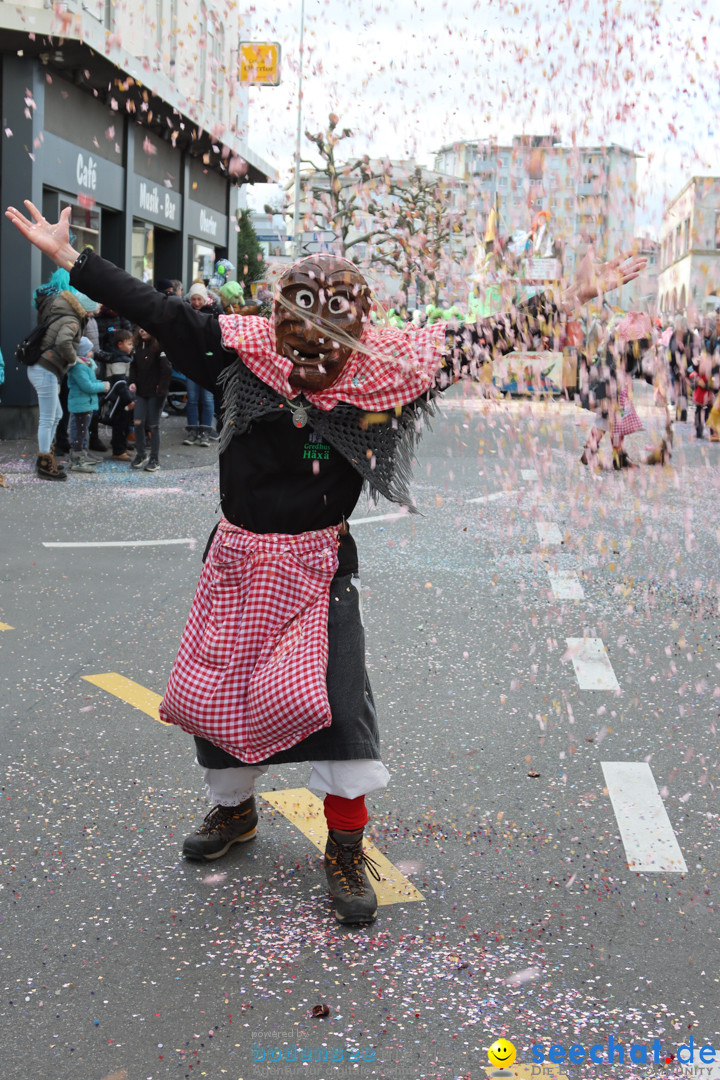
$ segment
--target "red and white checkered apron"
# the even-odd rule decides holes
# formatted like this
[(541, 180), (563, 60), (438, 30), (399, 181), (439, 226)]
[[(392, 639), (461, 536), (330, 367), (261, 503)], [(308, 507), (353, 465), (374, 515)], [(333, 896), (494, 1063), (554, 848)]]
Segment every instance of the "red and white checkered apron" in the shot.
[(203, 738), (251, 765), (291, 746), (331, 723), (326, 680), (328, 656), (327, 628), (330, 586), (338, 564), (338, 530), (331, 528), (299, 534), (255, 534), (221, 520), (204, 565), (177, 656), (159, 712), (161, 719)]
[(617, 405), (612, 418), (612, 436), (621, 437), (643, 430), (643, 426), (633, 404), (632, 400), (626, 390), (622, 389), (618, 391)]

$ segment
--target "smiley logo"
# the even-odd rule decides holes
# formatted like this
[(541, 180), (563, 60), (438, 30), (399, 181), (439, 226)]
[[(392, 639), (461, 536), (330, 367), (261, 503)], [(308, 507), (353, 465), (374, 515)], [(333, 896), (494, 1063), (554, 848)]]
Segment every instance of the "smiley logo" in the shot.
[(488, 1058), (491, 1065), (500, 1068), (506, 1068), (512, 1066), (516, 1058), (516, 1050), (512, 1042), (501, 1037), (491, 1045), (488, 1051)]

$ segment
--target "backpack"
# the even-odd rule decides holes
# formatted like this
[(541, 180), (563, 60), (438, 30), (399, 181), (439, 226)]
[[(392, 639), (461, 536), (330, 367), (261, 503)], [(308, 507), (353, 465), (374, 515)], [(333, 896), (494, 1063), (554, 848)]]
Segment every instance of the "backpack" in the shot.
[(128, 386), (126, 380), (119, 380), (112, 385), (110, 389), (100, 401), (99, 412), (99, 422), (105, 426), (111, 426), (115, 412), (120, 404), (120, 385)]
[(35, 365), (39, 360), (42, 354), (42, 342), (49, 327), (54, 320), (48, 319), (38, 324), (17, 346), (15, 350), (15, 357), (18, 362), (30, 366)]

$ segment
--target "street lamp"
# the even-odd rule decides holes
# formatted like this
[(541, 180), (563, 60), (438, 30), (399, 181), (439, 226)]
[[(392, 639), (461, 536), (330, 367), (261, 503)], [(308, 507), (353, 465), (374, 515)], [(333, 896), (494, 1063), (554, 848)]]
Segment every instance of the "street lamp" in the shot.
[(301, 249), (300, 224), (300, 164), (302, 121), (302, 99), (303, 65), (304, 15), (304, 0), (301, 0), (300, 27), (299, 65), (298, 88), (297, 121), (297, 133), (295, 163), (295, 185), (293, 231), (294, 252), (297, 259), (300, 255)]

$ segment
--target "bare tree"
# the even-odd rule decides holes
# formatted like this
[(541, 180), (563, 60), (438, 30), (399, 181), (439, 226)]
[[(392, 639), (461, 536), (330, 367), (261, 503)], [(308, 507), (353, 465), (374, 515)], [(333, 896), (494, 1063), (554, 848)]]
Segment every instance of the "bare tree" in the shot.
[(356, 245), (367, 244), (375, 234), (372, 227), (361, 232), (355, 231), (358, 225), (365, 223), (372, 182), (379, 178), (374, 175), (367, 155), (339, 164), (336, 154), (338, 146), (353, 134), (347, 127), (338, 132), (338, 116), (330, 113), (327, 130), (316, 134), (305, 133), (308, 140), (316, 146), (321, 164), (305, 159), (301, 163), (311, 167), (312, 172), (300, 180), (307, 205), (305, 225), (318, 231), (331, 234), (331, 245), (338, 254), (344, 255)]
[(405, 302), (409, 301), (410, 290), (414, 287), (418, 304), (424, 303), (427, 296), (435, 305), (439, 301), (441, 289), (458, 272), (458, 261), (464, 261), (467, 253), (469, 234), (464, 214), (454, 206), (454, 190), (441, 178), (426, 174), (417, 166), (407, 177), (394, 178), (389, 168), (382, 183), (374, 182), (375, 197), (367, 208), (375, 223), (370, 261), (391, 267), (401, 278)]

